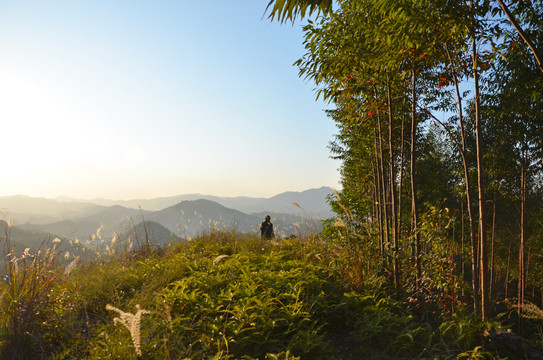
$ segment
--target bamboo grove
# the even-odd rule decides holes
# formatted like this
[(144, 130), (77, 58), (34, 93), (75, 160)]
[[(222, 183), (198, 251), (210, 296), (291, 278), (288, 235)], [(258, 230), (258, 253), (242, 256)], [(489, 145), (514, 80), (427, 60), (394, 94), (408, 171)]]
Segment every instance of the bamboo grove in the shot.
[(301, 76), (314, 82), (317, 95), (333, 104), (327, 114), (338, 126), (338, 134), (329, 146), (333, 156), (341, 160), (342, 192), (333, 205), (342, 218), (334, 225), (352, 238), (351, 244), (359, 253), (361, 272), (380, 272), (387, 275), (397, 291), (409, 294), (415, 303), (439, 293), (436, 299), (451, 312), (462, 301), (468, 302), (484, 321), (508, 301), (522, 311), (525, 300), (543, 306), (543, 280), (538, 275), (543, 269), (542, 173), (543, 129), (543, 71), (540, 54), (543, 48), (543, 1), (504, 1), (394, 0), (278, 1), (269, 2), (270, 17), (283, 21), (311, 13), (320, 15), (304, 25), (306, 54), (296, 62)]

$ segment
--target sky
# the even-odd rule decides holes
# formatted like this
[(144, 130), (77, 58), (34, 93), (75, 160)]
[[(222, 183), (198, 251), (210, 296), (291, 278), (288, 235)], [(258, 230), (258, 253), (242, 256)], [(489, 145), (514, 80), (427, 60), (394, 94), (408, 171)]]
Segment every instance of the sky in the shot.
[(120, 199), (149, 198), (189, 193), (229, 196), (270, 197), (285, 191), (301, 191), (322, 186), (339, 187), (338, 161), (330, 159), (328, 145), (336, 132), (334, 123), (323, 110), (331, 106), (315, 100), (314, 84), (298, 77), (298, 69), (292, 64), (304, 54), (302, 23), (280, 25), (263, 17), (268, 0), (149, 1), (127, 0), (60, 1), (0, 0), (0, 110), (2, 162), (0, 196), (20, 194), (44, 197), (68, 196), (83, 199), (101, 198)]

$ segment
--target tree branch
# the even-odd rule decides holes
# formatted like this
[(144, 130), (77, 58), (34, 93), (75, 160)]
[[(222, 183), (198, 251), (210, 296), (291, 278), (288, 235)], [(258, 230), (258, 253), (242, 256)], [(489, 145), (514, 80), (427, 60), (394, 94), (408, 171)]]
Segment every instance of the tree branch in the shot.
[(507, 6), (503, 0), (497, 0), (500, 6), (505, 13), (511, 23), (515, 28), (520, 36), (525, 42), (531, 50), (537, 63), (539, 70), (543, 73), (543, 60), (542, 56), (538, 52), (533, 42), (525, 32), (520, 26)]

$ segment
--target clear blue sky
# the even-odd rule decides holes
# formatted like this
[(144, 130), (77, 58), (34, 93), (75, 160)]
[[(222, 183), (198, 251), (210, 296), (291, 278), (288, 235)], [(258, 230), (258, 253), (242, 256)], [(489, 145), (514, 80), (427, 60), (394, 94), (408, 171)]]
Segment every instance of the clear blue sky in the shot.
[(201, 193), (225, 196), (271, 196), (287, 190), (298, 191), (323, 186), (339, 187), (338, 162), (330, 159), (327, 146), (336, 131), (333, 123), (322, 110), (328, 105), (316, 101), (312, 84), (298, 78), (298, 69), (291, 64), (304, 54), (301, 24), (278, 25), (263, 17), (268, 0), (150, 1), (129, 0), (57, 1), (0, 0), (0, 114), (3, 156), (0, 195), (26, 194), (33, 196), (53, 197), (62, 195), (81, 198), (146, 198), (187, 193)]

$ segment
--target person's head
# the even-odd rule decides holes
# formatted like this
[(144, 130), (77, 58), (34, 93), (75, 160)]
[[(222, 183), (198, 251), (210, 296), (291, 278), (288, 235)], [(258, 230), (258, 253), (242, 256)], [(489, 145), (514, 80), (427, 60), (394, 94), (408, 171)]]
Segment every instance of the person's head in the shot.
[(270, 219), (271, 219), (269, 215), (266, 215), (265, 218), (266, 221), (270, 221)]

